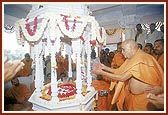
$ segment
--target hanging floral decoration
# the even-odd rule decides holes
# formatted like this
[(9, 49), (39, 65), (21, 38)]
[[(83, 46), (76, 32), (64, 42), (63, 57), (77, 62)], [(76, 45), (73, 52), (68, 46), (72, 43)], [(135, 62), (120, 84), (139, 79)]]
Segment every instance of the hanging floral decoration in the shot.
[(90, 40), (90, 44), (93, 46), (97, 45), (96, 44), (96, 40)]
[[(38, 20), (36, 16), (34, 19), (33, 27), (33, 31), (30, 27), (30, 24), (29, 23), (25, 24), (27, 26), (25, 28), (28, 32), (30, 36), (33, 36), (35, 34), (37, 27)], [(27, 23), (29, 19), (27, 17), (26, 21)]]
[[(28, 27), (30, 27), (29, 25), (29, 23), (25, 29), (25, 27), (27, 23), (25, 19), (18, 20), (15, 24), (16, 30), (16, 38), (19, 40), (25, 40), (29, 42), (34, 41), (32, 42), (39, 41), (44, 33), (44, 31), (50, 18), (49, 19), (50, 15), (51, 14), (45, 13), (47, 14), (44, 14), (42, 18), (43, 18), (39, 29), (37, 29), (37, 24), (38, 26), (37, 22), (38, 24), (37, 18), (34, 18), (34, 27), (33, 27), (34, 29), (32, 30)], [(22, 31), (24, 36), (24, 38), (20, 38), (20, 31)]]
[(74, 23), (71, 29), (73, 30), (71, 31), (74, 31), (76, 26), (76, 21), (78, 20), (74, 19)]
[(61, 14), (59, 15), (63, 16), (63, 21), (65, 22), (65, 26), (67, 30), (69, 30), (68, 19), (67, 21), (68, 16), (66, 15)]
[(85, 41), (83, 36), (80, 36), (80, 39), (84, 42)]
[(102, 39), (102, 28), (99, 29), (100, 36)]
[[(76, 16), (74, 17), (61, 14), (59, 15), (61, 16), (57, 16), (57, 22), (60, 29), (62, 33), (70, 38), (79, 38), (82, 34), (84, 30), (85, 26), (86, 28), (87, 23), (87, 19), (84, 18), (86, 17), (80, 18), (80, 16)], [(76, 28), (76, 24), (78, 20), (79, 21), (81, 22), (81, 25), (78, 26), (78, 28)], [(69, 24), (70, 20), (73, 24), (72, 27), (69, 27)]]
[(19, 34), (20, 38), (24, 38), (22, 37), (24, 36), (22, 31), (20, 29)]
[[(100, 28), (98, 23), (97, 22), (94, 17), (88, 16), (79, 17), (81, 16), (74, 16), (74, 17), (62, 14), (60, 14), (56, 16), (54, 14), (50, 13), (46, 13), (38, 18), (37, 16), (33, 19), (32, 23), (33, 21), (32, 30), (31, 27), (30, 22), (28, 23), (29, 18), (20, 20), (15, 23), (16, 31), (16, 36), (19, 42), (23, 42), (20, 44), (23, 44), (25, 40), (31, 43), (29, 44), (32, 46), (34, 45), (33, 41), (34, 42), (41, 40), (42, 37), (47, 26), (50, 30), (50, 33), (49, 31), (51, 41), (56, 39), (56, 28), (58, 27), (59, 30), (65, 35), (72, 39), (75, 38), (79, 38), (84, 42), (85, 40), (83, 36), (82, 35), (88, 23), (91, 23), (91, 38), (90, 43), (92, 46), (96, 46), (96, 43), (99, 43), (105, 45), (106, 43), (106, 33), (104, 29), (105, 28)], [(37, 29), (38, 21), (40, 17), (42, 19), (39, 29)], [(73, 23), (72, 24), (72, 27), (69, 26), (69, 22)], [(77, 25), (78, 21), (80, 23)], [(98, 42), (95, 41), (97, 40)], [(57, 24), (58, 26), (56, 26)]]
[(23, 46), (24, 47), (25, 42), (25, 38), (23, 33), (19, 27), (19, 33), (18, 31), (19, 35), (18, 34), (19, 38), (18, 36), (17, 41), (18, 44)]
[(99, 27), (99, 31), (98, 29), (96, 36), (97, 35), (96, 39), (98, 42), (98, 44), (105, 45), (106, 45), (106, 37), (107, 37), (105, 29), (103, 27)]
[[(72, 16), (68, 16), (66, 15), (61, 14), (59, 15), (63, 17), (63, 21), (65, 22), (65, 26), (68, 31), (70, 28), (68, 23), (68, 19), (66, 19), (71, 17)], [(71, 28), (72, 31), (74, 31), (76, 27), (76, 21), (77, 23), (76, 16), (73, 21), (74, 22), (72, 27)], [(79, 17), (78, 16), (78, 18), (79, 18)]]

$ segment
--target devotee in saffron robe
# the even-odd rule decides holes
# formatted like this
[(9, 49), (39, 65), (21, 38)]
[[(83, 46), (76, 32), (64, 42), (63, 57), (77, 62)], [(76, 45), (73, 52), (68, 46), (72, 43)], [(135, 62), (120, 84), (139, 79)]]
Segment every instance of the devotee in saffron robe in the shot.
[(14, 77), (11, 81), (12, 85), (13, 86), (9, 88), (5, 93), (5, 106), (6, 108), (4, 109), (8, 110), (12, 110), (12, 111), (16, 110), (20, 110), (31, 105), (31, 104), (28, 100), (31, 95), (31, 93), (25, 84), (19, 83), (19, 82), (18, 78)]
[(155, 57), (158, 62), (164, 71), (164, 39), (159, 39), (155, 41), (154, 44), (154, 53), (156, 56)]
[(120, 67), (124, 62), (125, 60), (124, 56), (121, 54), (123, 53), (117, 52), (114, 57), (111, 65), (113, 65), (110, 67), (116, 68)]
[(56, 57), (57, 67), (56, 66), (57, 74), (57, 80), (61, 79), (60, 78), (60, 74), (65, 71), (64, 64), (63, 66), (64, 62), (64, 58), (61, 54), (61, 52), (57, 52), (59, 53), (56, 53)]
[(112, 100), (112, 104), (117, 104), (118, 110), (139, 111), (157, 110), (157, 109), (152, 103), (151, 104), (147, 98), (148, 94), (144, 93), (145, 88), (151, 86), (159, 86), (164, 87), (164, 77), (163, 71), (158, 63), (155, 58), (139, 49), (138, 49), (137, 45), (133, 39), (128, 39), (123, 42), (122, 43), (122, 51), (123, 55), (127, 58), (123, 64), (117, 69), (108, 68), (108, 67), (102, 64), (98, 64), (94, 66), (98, 67), (90, 72), (101, 75), (104, 75), (110, 78), (118, 81), (118, 83), (114, 81), (115, 85), (111, 85), (111, 89), (113, 89), (116, 84), (114, 96)]
[[(109, 93), (106, 95), (101, 95), (103, 96), (98, 95), (97, 106), (97, 110), (100, 111), (106, 111), (111, 110), (111, 104), (112, 94), (111, 96), (109, 88), (110, 84), (110, 80), (105, 77), (107, 79), (103, 79), (103, 76), (98, 76), (94, 74), (92, 74), (92, 81), (93, 79), (92, 84), (92, 86), (100, 93), (101, 90), (106, 91)], [(96, 58), (96, 53), (94, 49), (93, 49), (91, 53), (91, 65), (96, 64), (94, 63), (99, 63), (100, 61), (100, 60), (97, 56)], [(92, 66), (91, 67), (92, 69)]]
[(29, 53), (26, 53), (25, 56), (25, 58), (20, 61), (23, 62), (25, 64), (22, 70), (19, 71), (16, 75), (16, 76), (21, 77), (27, 77), (32, 74), (32, 64), (33, 60), (30, 56)]
[(112, 107), (111, 106), (111, 101), (112, 97), (111, 92), (109, 89), (110, 85), (110, 80), (104, 79), (102, 79), (98, 80), (100, 79), (94, 79), (92, 82), (92, 86), (100, 93), (101, 90), (109, 92), (108, 93), (108, 95), (104, 95), (102, 96), (98, 95), (97, 108), (98, 111), (110, 111)]
[(120, 41), (118, 44), (117, 42), (117, 50), (112, 60), (111, 67), (116, 69), (117, 68), (119, 67), (124, 63), (125, 59), (124, 55), (122, 54), (121, 43)]

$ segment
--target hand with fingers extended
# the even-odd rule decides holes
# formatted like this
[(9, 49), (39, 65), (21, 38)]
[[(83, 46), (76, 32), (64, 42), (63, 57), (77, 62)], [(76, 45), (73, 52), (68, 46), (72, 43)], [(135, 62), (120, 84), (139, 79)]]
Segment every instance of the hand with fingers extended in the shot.
[(147, 98), (150, 100), (148, 101), (155, 105), (156, 108), (160, 110), (163, 110), (164, 108), (164, 94), (161, 94), (157, 95), (149, 93), (147, 96)]
[(9, 61), (8, 62), (7, 57), (5, 57), (4, 64), (4, 81), (5, 83), (12, 79), (18, 71), (19, 71), (23, 68), (24, 64), (24, 63), (19, 60)]
[(155, 105), (157, 109), (162, 110), (164, 109), (164, 88), (160, 86), (150, 86), (146, 88), (145, 89), (145, 93), (147, 93), (147, 98), (150, 100), (148, 101)]
[(92, 68), (91, 73), (93, 73), (99, 75), (100, 75), (103, 70), (105, 69), (105, 65), (101, 63), (95, 63), (97, 64), (93, 64), (93, 70)]

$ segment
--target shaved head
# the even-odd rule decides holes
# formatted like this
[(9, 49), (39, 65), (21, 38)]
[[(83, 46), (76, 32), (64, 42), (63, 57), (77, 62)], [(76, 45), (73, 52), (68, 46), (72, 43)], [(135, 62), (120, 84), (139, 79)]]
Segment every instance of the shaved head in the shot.
[(137, 49), (138, 47), (136, 42), (134, 42), (136, 41), (132, 39), (128, 39), (122, 42), (122, 46), (124, 46), (128, 48), (129, 49)]
[(137, 51), (138, 50), (138, 46), (136, 42), (134, 42), (136, 41), (132, 39), (128, 39), (122, 42), (122, 52), (125, 57), (126, 58), (130, 59)]

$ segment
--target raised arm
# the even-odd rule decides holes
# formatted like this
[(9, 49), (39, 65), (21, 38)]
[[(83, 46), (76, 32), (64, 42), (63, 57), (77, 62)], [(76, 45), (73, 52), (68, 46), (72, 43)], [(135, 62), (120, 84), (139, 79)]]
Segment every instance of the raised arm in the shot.
[(128, 72), (127, 72), (120, 74), (113, 74), (113, 72), (111, 72), (115, 69), (112, 69), (112, 71), (106, 71), (111, 69), (107, 68), (109, 67), (102, 68), (98, 67), (98, 68), (93, 69), (91, 72), (98, 75), (103, 75), (110, 78), (111, 79), (119, 81), (125, 81), (133, 76)]
[(5, 59), (4, 64), (4, 83), (5, 83), (12, 79), (18, 71), (20, 71), (25, 64), (19, 60), (10, 61), (6, 61)]
[(104, 65), (105, 64), (99, 63), (93, 65), (93, 71), (95, 69), (99, 69), (112, 73), (114, 73), (115, 69), (109, 67)]

